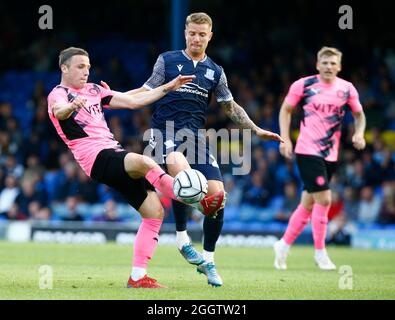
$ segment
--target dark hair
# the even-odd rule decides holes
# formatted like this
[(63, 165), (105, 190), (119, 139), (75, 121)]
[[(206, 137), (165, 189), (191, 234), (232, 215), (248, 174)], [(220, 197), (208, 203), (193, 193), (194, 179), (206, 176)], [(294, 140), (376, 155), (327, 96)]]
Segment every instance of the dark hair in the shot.
[(89, 55), (87, 51), (83, 49), (74, 47), (70, 47), (66, 49), (65, 49), (60, 52), (59, 59), (59, 67), (64, 64), (67, 64), (68, 60), (74, 56), (75, 55), (83, 55), (89, 57)]

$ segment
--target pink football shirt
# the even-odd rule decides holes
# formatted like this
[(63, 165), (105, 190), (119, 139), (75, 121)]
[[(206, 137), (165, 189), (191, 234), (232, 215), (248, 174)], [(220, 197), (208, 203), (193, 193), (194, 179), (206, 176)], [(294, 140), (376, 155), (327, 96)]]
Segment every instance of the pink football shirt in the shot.
[(337, 77), (333, 83), (329, 84), (322, 82), (319, 75), (315, 75), (302, 78), (294, 82), (291, 86), (285, 99), (286, 103), (295, 108), (301, 100), (304, 113), (303, 119), (300, 125), (300, 133), (298, 137), (295, 149), (295, 153), (299, 154), (312, 155), (323, 157), (327, 161), (337, 161), (340, 141), (342, 120), (345, 114), (345, 106), (348, 104), (353, 112), (358, 112), (362, 111), (362, 106), (359, 100), (358, 92), (353, 85), (349, 82)]
[[(52, 90), (48, 97), (48, 110), (49, 116), (59, 135), (72, 152), (76, 160), (88, 176), (90, 176), (93, 165), (98, 154), (101, 150), (111, 148), (119, 151), (123, 150), (119, 143), (115, 140), (113, 135), (110, 131), (104, 118), (103, 107), (107, 107), (111, 99), (115, 92), (104, 88), (96, 84), (88, 83), (81, 89), (77, 89), (58, 85)], [(56, 119), (52, 110), (52, 106), (56, 103), (68, 103), (78, 96), (87, 100), (85, 107), (74, 113), (67, 119), (63, 120)]]

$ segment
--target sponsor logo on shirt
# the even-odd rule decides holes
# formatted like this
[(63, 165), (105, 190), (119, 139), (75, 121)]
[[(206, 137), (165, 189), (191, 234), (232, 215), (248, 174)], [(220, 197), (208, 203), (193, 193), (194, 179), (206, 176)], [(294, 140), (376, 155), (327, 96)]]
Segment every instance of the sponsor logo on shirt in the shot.
[(195, 94), (201, 96), (205, 98), (208, 98), (209, 95), (207, 90), (201, 87), (194, 83), (188, 83), (190, 84), (185, 84), (180, 88), (176, 90), (178, 92)]

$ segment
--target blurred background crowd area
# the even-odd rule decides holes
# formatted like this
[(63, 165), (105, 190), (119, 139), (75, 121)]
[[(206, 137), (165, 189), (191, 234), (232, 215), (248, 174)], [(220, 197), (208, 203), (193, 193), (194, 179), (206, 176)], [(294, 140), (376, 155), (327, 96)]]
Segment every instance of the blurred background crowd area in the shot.
[[(1, 60), (0, 74), (0, 219), (11, 220), (35, 219), (40, 220), (128, 221), (140, 218), (118, 194), (105, 186), (94, 182), (84, 174), (56, 133), (48, 117), (46, 98), (51, 89), (59, 83), (58, 57), (59, 51), (69, 46), (83, 47), (89, 52), (92, 65), (90, 83), (104, 80), (115, 90), (124, 91), (141, 86), (150, 75), (158, 54), (170, 49), (168, 1), (154, 2), (148, 1), (143, 4), (129, 3), (127, 11), (118, 1), (113, 4), (118, 15), (111, 15), (108, 10), (97, 8), (95, 15), (86, 15), (84, 20), (76, 18), (66, 6), (58, 8), (64, 10), (58, 20), (54, 19), (54, 30), (29, 32), (28, 25), (37, 16), (19, 12), (7, 15), (1, 20), (0, 45)], [(240, 9), (235, 2), (230, 1), (225, 9), (219, 1), (190, 2), (191, 11), (205, 11), (212, 15), (214, 36), (208, 48), (208, 55), (224, 68), (234, 98), (260, 127), (279, 133), (278, 116), (279, 109), (291, 83), (301, 77), (316, 73), (315, 66), (316, 53), (323, 45), (336, 46), (343, 52), (343, 70), (339, 76), (351, 81), (357, 89), (367, 117), (367, 148), (359, 153), (352, 148), (353, 121), (349, 111), (346, 115), (342, 129), (342, 143), (338, 172), (332, 179), (333, 203), (330, 213), (331, 230), (335, 232), (348, 226), (374, 225), (384, 227), (395, 223), (395, 52), (392, 31), (384, 28), (376, 32), (383, 20), (376, 18), (386, 11), (385, 7), (370, 12), (374, 19), (364, 18), (365, 11), (360, 12), (361, 22), (354, 31), (341, 31), (337, 28), (338, 12), (328, 15), (336, 21), (331, 23), (329, 18), (321, 20), (317, 12), (325, 12), (326, 4), (310, 1), (295, 1), (286, 10), (282, 10), (282, 2), (266, 6), (266, 14), (254, 11), (254, 1), (247, 0)], [(225, 223), (284, 224), (299, 202), (302, 187), (295, 161), (286, 161), (279, 155), (277, 143), (259, 141), (252, 137), (251, 173), (243, 176), (232, 175), (232, 165), (221, 165), (221, 149), (217, 152), (228, 195)], [(143, 153), (143, 134), (150, 126), (151, 107), (136, 111), (105, 111), (108, 124), (115, 137), (128, 151)], [(208, 113), (206, 129), (236, 128), (213, 99)], [(292, 121), (293, 138), (297, 137), (300, 115), (300, 106)], [(166, 221), (173, 221), (169, 199), (162, 199), (167, 211)], [(150, 12), (150, 20), (141, 27), (141, 12)], [(231, 152), (238, 152), (238, 143), (229, 146)], [(34, 5), (25, 9), (38, 12)], [(191, 214), (191, 220), (199, 217)]]

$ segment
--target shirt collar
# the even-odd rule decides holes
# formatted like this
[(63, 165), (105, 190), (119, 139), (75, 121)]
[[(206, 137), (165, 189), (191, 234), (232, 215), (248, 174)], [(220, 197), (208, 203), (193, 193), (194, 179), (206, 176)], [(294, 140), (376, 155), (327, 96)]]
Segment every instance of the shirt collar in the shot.
[[(184, 51), (186, 50), (181, 50), (184, 56), (189, 60), (194, 60)], [(199, 62), (205, 62), (207, 60), (207, 56), (206, 53), (203, 59), (198, 61)], [(196, 61), (195, 59), (194, 61)]]

